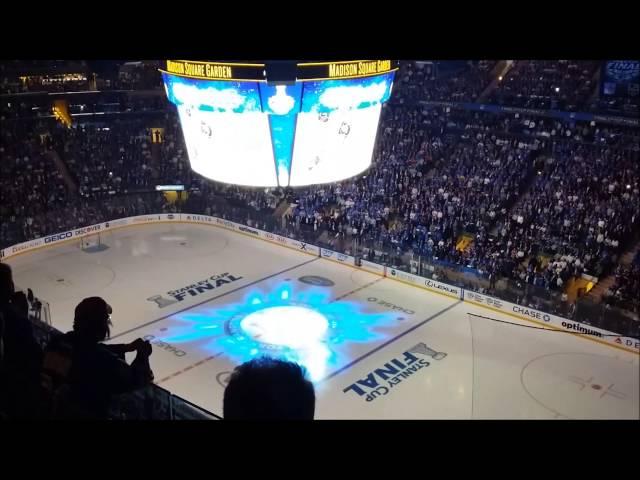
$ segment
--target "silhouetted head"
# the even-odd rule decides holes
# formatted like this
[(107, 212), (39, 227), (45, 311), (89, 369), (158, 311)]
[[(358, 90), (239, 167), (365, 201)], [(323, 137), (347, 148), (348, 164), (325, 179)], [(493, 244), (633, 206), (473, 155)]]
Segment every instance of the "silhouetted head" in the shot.
[(4, 263), (0, 263), (0, 304), (7, 303), (14, 293), (15, 289), (12, 276), (12, 269), (8, 264)]
[(223, 414), (225, 420), (310, 420), (314, 419), (315, 403), (315, 393), (313, 384), (305, 378), (305, 369), (295, 363), (267, 357), (262, 357), (250, 361), (236, 367), (225, 390), (224, 397)]
[(89, 297), (81, 301), (76, 307), (73, 327), (73, 331), (84, 340), (91, 342), (98, 342), (103, 341), (109, 338), (111, 325), (110, 316), (112, 312), (111, 306), (107, 304), (105, 300), (100, 297)]

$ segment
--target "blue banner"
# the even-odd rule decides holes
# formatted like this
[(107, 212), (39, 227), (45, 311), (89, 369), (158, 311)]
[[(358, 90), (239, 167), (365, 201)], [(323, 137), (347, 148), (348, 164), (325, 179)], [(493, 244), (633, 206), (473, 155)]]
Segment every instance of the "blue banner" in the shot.
[(640, 79), (640, 60), (609, 60), (604, 63), (602, 68), (601, 83), (601, 97), (632, 98), (637, 98), (638, 94)]

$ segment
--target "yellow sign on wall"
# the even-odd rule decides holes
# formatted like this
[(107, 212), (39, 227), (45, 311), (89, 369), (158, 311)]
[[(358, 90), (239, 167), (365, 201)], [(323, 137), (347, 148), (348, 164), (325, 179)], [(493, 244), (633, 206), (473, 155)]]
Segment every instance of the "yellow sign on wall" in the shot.
[(156, 144), (160, 144), (164, 142), (164, 128), (152, 128), (150, 129), (151, 133), (151, 139), (152, 143)]
[(264, 64), (238, 63), (228, 63), (180, 60), (167, 60), (165, 72), (190, 78), (209, 80), (235, 80), (258, 81), (264, 81)]
[(55, 100), (52, 109), (54, 117), (63, 123), (65, 126), (70, 127), (72, 123), (72, 119), (69, 113), (68, 109), (68, 105), (66, 100)]
[(360, 60), (356, 61), (326, 62), (298, 63), (298, 80), (339, 79), (358, 78), (365, 77), (387, 73), (398, 69), (398, 62), (394, 60)]

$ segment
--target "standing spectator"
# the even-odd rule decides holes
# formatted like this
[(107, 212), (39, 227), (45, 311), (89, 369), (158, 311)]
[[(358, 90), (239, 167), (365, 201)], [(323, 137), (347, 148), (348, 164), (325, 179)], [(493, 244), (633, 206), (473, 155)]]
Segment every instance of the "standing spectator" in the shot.
[(25, 418), (32, 417), (35, 411), (38, 389), (38, 382), (42, 352), (34, 337), (32, 325), (28, 319), (28, 301), (23, 292), (15, 292), (11, 269), (9, 265), (0, 263), (0, 407), (12, 418)]

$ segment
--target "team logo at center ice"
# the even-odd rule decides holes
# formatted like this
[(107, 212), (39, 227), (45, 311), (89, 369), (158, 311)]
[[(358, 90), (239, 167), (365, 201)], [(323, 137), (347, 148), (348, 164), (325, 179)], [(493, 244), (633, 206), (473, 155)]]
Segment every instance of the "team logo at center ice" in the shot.
[[(432, 364), (423, 357), (427, 357), (437, 361), (444, 359), (447, 355), (447, 353), (434, 350), (422, 341), (404, 352), (400, 358), (393, 358), (368, 374), (365, 378), (359, 380), (343, 389), (344, 394), (350, 391), (355, 392), (358, 396), (363, 397), (368, 402), (372, 401), (381, 396), (385, 396), (390, 393), (395, 386), (419, 370)], [(416, 357), (417, 353), (421, 357)]]
[(147, 298), (148, 301), (156, 303), (159, 308), (164, 308), (175, 303), (183, 301), (188, 296), (197, 296), (207, 291), (219, 288), (228, 284), (244, 278), (240, 276), (235, 276), (227, 272), (226, 273), (213, 275), (210, 277), (179, 289), (166, 292), (167, 298), (163, 295), (154, 295)]

